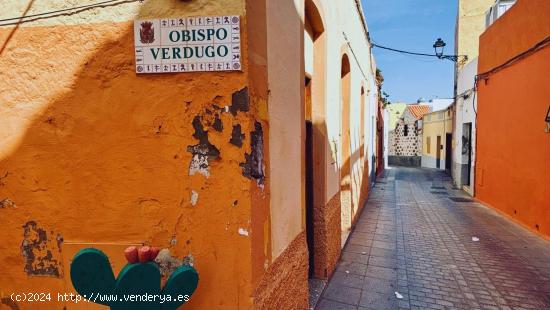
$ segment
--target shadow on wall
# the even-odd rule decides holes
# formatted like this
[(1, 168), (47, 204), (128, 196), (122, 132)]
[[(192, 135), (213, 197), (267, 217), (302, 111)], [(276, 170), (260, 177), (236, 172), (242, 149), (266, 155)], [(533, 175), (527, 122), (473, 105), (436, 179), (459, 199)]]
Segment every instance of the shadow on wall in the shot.
[[(312, 215), (313, 221), (308, 228), (314, 231), (314, 273), (317, 278), (329, 278), (340, 255), (342, 230), (347, 230), (351, 227), (366, 199), (368, 183), (368, 169), (365, 170), (364, 165), (358, 163), (361, 159), (360, 149), (364, 147), (363, 144), (352, 153), (350, 147), (352, 137), (356, 140), (358, 136), (350, 137), (349, 116), (345, 114), (333, 116), (337, 118), (342, 118), (341, 123), (346, 123), (348, 127), (342, 129), (341, 141), (331, 141), (327, 132), (326, 119), (327, 104), (343, 105), (342, 110), (347, 109), (349, 115), (349, 86), (349, 64), (346, 60), (345, 53), (346, 49), (342, 48), (337, 54), (345, 60), (328, 58), (335, 54), (327, 52), (335, 47), (326, 45), (327, 34), (325, 30), (324, 13), (321, 1), (306, 0), (306, 30), (314, 44), (310, 54), (305, 55), (313, 58), (313, 69), (311, 79), (311, 100), (314, 153), (312, 178), (314, 182), (313, 189), (314, 194)], [(340, 78), (341, 86), (331, 85), (329, 87), (339, 87), (343, 100), (328, 103), (325, 92), (327, 87), (326, 74), (327, 62), (333, 61), (342, 64)], [(336, 154), (342, 150), (344, 154)], [(361, 177), (364, 181), (359, 185)], [(362, 144), (355, 141), (355, 145)], [(334, 159), (339, 158), (339, 163)]]
[[(63, 292), (67, 270), (63, 270), (62, 244), (68, 241), (97, 243), (142, 242), (168, 248), (180, 258), (191, 253), (202, 281), (190, 304), (197, 308), (214, 308), (223, 304), (236, 304), (250, 288), (248, 283), (235, 285), (234, 279), (240, 277), (250, 278), (250, 257), (241, 253), (250, 253), (250, 240), (238, 233), (250, 219), (250, 188), (257, 185), (244, 175), (251, 152), (251, 137), (262, 140), (262, 121), (251, 119), (246, 112), (250, 109), (247, 90), (246, 58), (244, 72), (139, 75), (135, 74), (133, 22), (107, 23), (20, 28), (12, 37), (0, 60), (0, 66), (22, 74), (20, 78), (9, 76), (11, 86), (27, 89), (27, 98), (42, 98), (41, 89), (59, 88), (61, 92), (35, 115), (14, 151), (0, 159), (0, 198), (2, 202), (0, 224), (5, 230), (1, 237), (3, 253), (0, 264), (13, 266), (2, 274), (2, 290), (14, 291), (32, 288)], [(40, 85), (32, 76), (43, 70), (53, 77), (57, 68), (65, 62), (82, 62), (77, 72), (58, 71), (72, 76), (70, 85), (57, 85), (56, 79)], [(200, 167), (208, 171), (210, 179), (198, 173), (193, 176), (190, 164), (196, 152), (218, 149), (205, 155), (209, 160)], [(21, 109), (33, 109), (33, 102), (9, 102), (10, 92), (2, 91), (4, 109), (16, 114)], [(229, 143), (238, 125), (240, 143)], [(231, 106), (235, 113), (225, 113), (223, 106)], [(149, 1), (143, 4), (140, 12), (147, 12)], [(3, 38), (11, 29), (0, 29)], [(8, 123), (2, 130), (10, 131)], [(92, 52), (87, 48), (93, 41)]]

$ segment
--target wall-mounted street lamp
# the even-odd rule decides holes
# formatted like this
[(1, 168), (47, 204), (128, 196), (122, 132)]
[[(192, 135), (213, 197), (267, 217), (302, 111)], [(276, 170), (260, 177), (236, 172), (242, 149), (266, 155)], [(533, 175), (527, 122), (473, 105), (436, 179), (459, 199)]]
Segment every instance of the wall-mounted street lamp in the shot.
[(446, 45), (446, 43), (440, 38), (438, 38), (434, 44), (433, 46), (436, 56), (441, 59), (443, 56), (443, 52)]
[(463, 62), (467, 61), (468, 57), (465, 55), (444, 55), (444, 49), (446, 45), (446, 43), (440, 38), (439, 37), (433, 45), (434, 50), (435, 52), (435, 56), (439, 58), (440, 59), (446, 59), (450, 60), (454, 62), (458, 62), (459, 58), (463, 58), (459, 61)]

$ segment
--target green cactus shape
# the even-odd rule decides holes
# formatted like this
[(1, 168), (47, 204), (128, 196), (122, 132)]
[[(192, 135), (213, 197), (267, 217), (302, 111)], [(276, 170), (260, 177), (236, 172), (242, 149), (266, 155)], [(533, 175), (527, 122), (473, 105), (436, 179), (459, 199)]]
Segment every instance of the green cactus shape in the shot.
[(174, 310), (186, 302), (197, 288), (199, 278), (197, 272), (193, 267), (186, 265), (178, 267), (169, 277), (164, 287), (161, 290), (161, 275), (158, 265), (154, 262), (127, 264), (120, 272), (117, 278), (115, 279), (108, 257), (101, 251), (93, 248), (87, 248), (78, 252), (73, 259), (70, 271), (72, 283), (76, 291), (89, 301), (108, 306), (113, 310)]

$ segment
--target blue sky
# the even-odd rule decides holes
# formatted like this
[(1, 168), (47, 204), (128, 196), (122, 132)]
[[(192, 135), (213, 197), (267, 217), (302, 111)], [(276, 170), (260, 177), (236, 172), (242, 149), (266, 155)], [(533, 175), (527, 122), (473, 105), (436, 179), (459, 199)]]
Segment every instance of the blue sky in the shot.
[[(454, 54), (454, 32), (456, 20), (457, 8), (457, 0), (362, 0), (364, 10), (372, 41), (378, 44), (398, 49), (424, 53), (433, 53), (433, 44), (437, 38), (441, 37), (447, 44), (445, 48), (445, 54)], [(436, 98), (449, 98), (453, 96), (454, 72), (454, 62), (426, 57), (404, 55), (380, 49), (374, 48), (374, 53), (378, 68), (382, 70), (385, 80), (383, 88), (390, 96), (390, 102), (414, 102), (421, 97), (427, 99)]]

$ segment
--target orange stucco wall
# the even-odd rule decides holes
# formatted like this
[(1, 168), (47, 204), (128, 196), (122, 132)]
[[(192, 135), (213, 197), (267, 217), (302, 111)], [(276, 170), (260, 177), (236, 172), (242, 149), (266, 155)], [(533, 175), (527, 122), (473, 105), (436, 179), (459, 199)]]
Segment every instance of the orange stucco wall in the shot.
[[(251, 152), (251, 134), (261, 126), (263, 130), (265, 172), (269, 171), (266, 70), (261, 59), (261, 40), (249, 44), (247, 27), (258, 29), (265, 19), (247, 19), (246, 10), (261, 10), (243, 0), (233, 0), (223, 4), (202, 0), (189, 2), (161, 1), (132, 4), (131, 11), (147, 17), (167, 17), (171, 14), (192, 15), (212, 15), (233, 14), (242, 16), (243, 72), (136, 75), (134, 61), (133, 12), (126, 21), (100, 21), (101, 10), (94, 11), (80, 22), (73, 16), (49, 20), (41, 24), (26, 24), (18, 28), (0, 28), (1, 53), (0, 58), (0, 208), (0, 292), (4, 295), (13, 292), (66, 292), (70, 287), (68, 263), (74, 248), (93, 246), (105, 250), (109, 256), (122, 257), (124, 247), (130, 244), (149, 244), (169, 249), (177, 258), (192, 257), (200, 278), (199, 286), (186, 309), (246, 309), (252, 307), (253, 286), (259, 282), (270, 254), (269, 221), (269, 181), (262, 183), (244, 176), (241, 164)], [(199, 173), (190, 176), (191, 153), (187, 147), (199, 144), (193, 122), (198, 116), (211, 144), (219, 149), (221, 156), (209, 162), (209, 178)], [(245, 88), (249, 91), (250, 111), (224, 112), (223, 107), (231, 106)], [(240, 147), (230, 142), (234, 125), (240, 125), (244, 138)], [(62, 309), (63, 303), (40, 304), (43, 309)], [(36, 309), (36, 304), (22, 302), (17, 305), (20, 309)], [(158, 6), (164, 9), (148, 13), (148, 6)], [(19, 16), (21, 11), (9, 11), (9, 16)], [(249, 59), (250, 50), (258, 56), (253, 60)], [(214, 125), (217, 117), (224, 128)], [(70, 310), (74, 304), (65, 303)]]
[[(550, 46), (547, 46), (534, 54), (491, 76), (486, 81), (482, 80), (478, 82), (478, 110), (476, 194), (479, 199), (521, 223), (534, 231), (550, 237), (550, 189), (549, 185), (550, 165), (550, 134), (544, 132), (545, 126), (544, 119), (550, 104), (550, 75)], [(543, 0), (521, 0), (498, 20), (481, 36), (480, 43), (479, 72), (484, 72), (504, 62), (529, 48), (550, 35), (550, 2)]]

